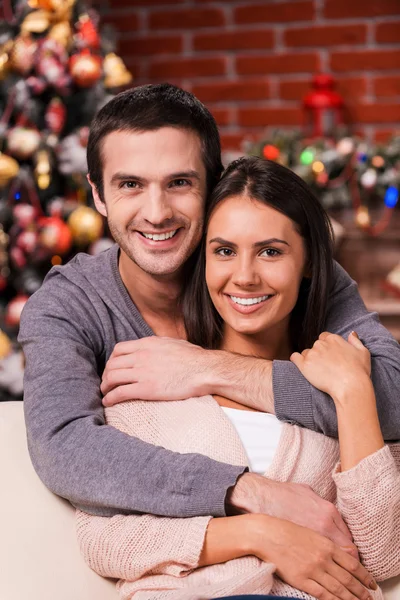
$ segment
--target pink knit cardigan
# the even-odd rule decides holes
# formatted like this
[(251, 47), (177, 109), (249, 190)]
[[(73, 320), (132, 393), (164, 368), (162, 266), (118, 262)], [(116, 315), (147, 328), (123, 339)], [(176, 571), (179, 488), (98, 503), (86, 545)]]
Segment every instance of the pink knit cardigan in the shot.
[[(77, 531), (80, 547), (86, 561), (93, 570), (104, 576), (119, 579), (117, 586), (122, 600), (197, 600), (236, 594), (271, 594), (309, 599), (309, 595), (291, 587), (274, 575), (274, 566), (251, 556), (240, 558), (212, 566), (197, 568), (198, 563), (210, 517), (168, 518), (149, 515), (98, 517), (77, 511)], [(336, 503), (352, 533), (363, 563), (372, 575), (380, 581), (400, 574), (400, 445), (386, 446), (347, 472), (340, 473), (338, 441), (294, 425), (284, 424), (279, 444), (272, 464), (265, 475), (277, 481), (288, 481), (308, 484), (324, 499)], [(130, 435), (180, 453), (202, 453), (218, 461), (241, 465), (248, 464), (245, 452), (235, 428), (212, 396), (177, 402), (154, 402), (132, 401), (106, 409), (106, 417), (109, 424)], [(372, 592), (374, 598), (383, 599), (382, 592)]]

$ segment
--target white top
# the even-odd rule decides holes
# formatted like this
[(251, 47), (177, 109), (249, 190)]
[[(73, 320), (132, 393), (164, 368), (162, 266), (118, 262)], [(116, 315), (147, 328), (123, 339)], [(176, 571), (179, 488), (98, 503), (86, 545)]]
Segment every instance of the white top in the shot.
[(235, 409), (226, 407), (221, 407), (236, 429), (247, 455), (249, 463), (250, 470), (255, 473), (264, 474), (272, 462), (279, 443), (282, 428), (282, 424), (275, 415), (259, 412)]

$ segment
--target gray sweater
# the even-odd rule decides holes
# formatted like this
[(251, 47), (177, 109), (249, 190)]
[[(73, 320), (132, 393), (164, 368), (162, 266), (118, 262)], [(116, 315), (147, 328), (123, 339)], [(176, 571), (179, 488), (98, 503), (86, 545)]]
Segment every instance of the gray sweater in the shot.
[[(118, 513), (140, 512), (181, 517), (225, 514), (224, 500), (228, 489), (244, 469), (214, 461), (202, 455), (175, 453), (129, 436), (105, 424), (99, 385), (105, 365), (116, 343), (152, 335), (125, 288), (118, 271), (118, 245), (96, 256), (79, 254), (65, 266), (52, 268), (40, 290), (28, 300), (22, 316), (19, 338), (26, 357), (24, 405), (29, 448), (33, 464), (42, 481), (55, 493), (68, 499), (76, 506), (88, 512), (107, 516)], [(387, 440), (400, 439), (400, 347), (378, 320), (376, 314), (368, 313), (359, 295), (356, 285), (340, 266), (335, 264), (335, 286), (331, 293), (329, 314), (326, 329), (345, 336), (354, 328), (372, 353), (373, 375), (383, 433)], [(273, 361), (273, 383), (275, 407), (277, 417), (337, 437), (337, 425), (334, 405), (330, 398), (310, 385), (289, 361)]]

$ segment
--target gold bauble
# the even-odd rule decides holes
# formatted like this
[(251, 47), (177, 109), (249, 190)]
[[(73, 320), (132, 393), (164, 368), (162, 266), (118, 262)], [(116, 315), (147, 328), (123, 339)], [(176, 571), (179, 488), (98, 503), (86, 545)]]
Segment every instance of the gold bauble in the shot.
[(103, 66), (104, 73), (105, 75), (104, 84), (106, 88), (113, 88), (125, 86), (132, 81), (132, 75), (127, 69), (121, 58), (114, 53), (109, 53), (104, 57)]
[(81, 206), (74, 210), (68, 219), (68, 223), (75, 243), (79, 245), (85, 245), (94, 242), (102, 235), (103, 229), (103, 220), (99, 213), (98, 213), (92, 208), (85, 206)]
[(62, 22), (55, 24), (51, 29), (47, 37), (56, 41), (66, 49), (68, 50), (73, 40), (72, 35), (72, 30), (70, 25), (68, 21), (62, 21)]
[(10, 56), (12, 49), (13, 45), (13, 41), (9, 40), (0, 48), (0, 81), (5, 79), (8, 75), (11, 64)]
[(0, 329), (0, 360), (4, 359), (5, 358), (11, 353), (12, 347), (11, 341), (7, 335), (2, 331)]
[(26, 75), (32, 68), (34, 64), (35, 55), (38, 47), (37, 42), (33, 40), (29, 33), (25, 32), (16, 38), (10, 55), (11, 65), (14, 70), (24, 75)]
[(52, 18), (51, 14), (47, 11), (43, 10), (36, 10), (28, 14), (23, 21), (21, 25), (21, 32), (36, 33), (42, 33), (46, 31), (49, 27), (51, 23)]
[(31, 8), (36, 9), (43, 9), (48, 11), (53, 10), (53, 4), (52, 0), (28, 0), (28, 4)]
[(371, 222), (370, 221), (370, 217), (369, 213), (368, 208), (364, 206), (360, 206), (357, 210), (356, 215), (356, 224), (362, 229), (370, 226)]
[(0, 188), (5, 187), (9, 182), (12, 179), (18, 174), (19, 170), (19, 163), (11, 157), (0, 152)]

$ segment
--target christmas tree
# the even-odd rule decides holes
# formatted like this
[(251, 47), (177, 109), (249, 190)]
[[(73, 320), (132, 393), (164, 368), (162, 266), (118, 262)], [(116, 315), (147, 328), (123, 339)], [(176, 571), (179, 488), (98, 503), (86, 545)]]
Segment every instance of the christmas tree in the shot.
[(0, 293), (0, 400), (20, 397), (22, 368), (21, 355), (16, 342), (21, 311), (28, 297), (38, 289), (50, 267), (66, 262), (79, 251), (96, 253), (111, 245), (102, 217), (94, 210), (89, 187), (86, 180), (86, 147), (90, 122), (97, 111), (114, 94), (128, 85), (132, 78), (119, 57), (114, 53), (115, 39), (110, 30), (99, 32), (99, 16), (95, 11), (76, 0), (23, 0), (13, 5), (10, 0), (3, 5), (6, 18), (0, 25)]

